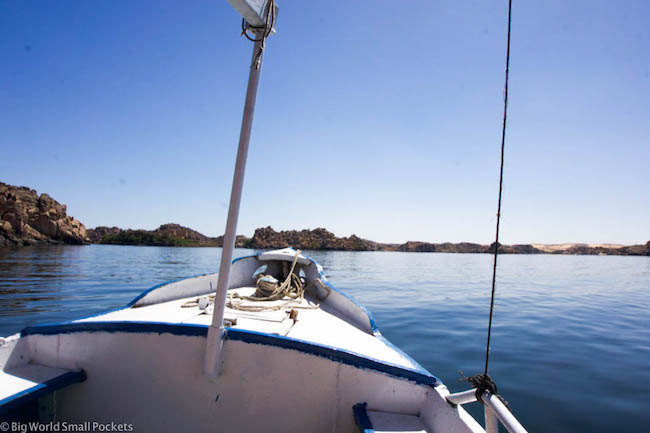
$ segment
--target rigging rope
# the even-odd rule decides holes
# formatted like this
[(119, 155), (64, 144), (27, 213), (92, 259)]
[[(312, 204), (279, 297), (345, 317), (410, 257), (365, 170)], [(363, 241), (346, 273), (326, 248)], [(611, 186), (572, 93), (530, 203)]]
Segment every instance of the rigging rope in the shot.
[[(259, 50), (251, 67), (255, 66), (255, 69), (259, 69), (263, 52), (265, 48), (266, 39), (271, 33), (275, 25), (277, 6), (276, 8), (275, 0), (269, 0), (267, 3), (267, 8), (264, 26), (252, 26), (242, 18), (242, 30), (241, 35), (245, 36), (247, 39), (254, 43), (261, 42)], [(253, 30), (255, 36), (251, 37), (248, 33), (249, 30)], [(261, 37), (257, 38), (259, 32), (263, 33)]]
[(490, 309), (488, 330), (486, 348), (486, 353), (484, 373), (486, 377), (488, 373), (488, 368), (491, 332), (495, 294), (496, 276), (499, 241), (499, 234), (503, 184), (504, 156), (507, 119), (508, 91), (510, 51), (511, 29), (511, 18), (512, 0), (508, 0), (508, 16), (507, 45), (504, 92), (504, 104), (502, 130), (501, 147), (500, 175), (499, 182), (498, 205), (497, 214), (496, 229), (492, 283)]
[(511, 34), (511, 20), (512, 0), (508, 0), (507, 44), (506, 59), (504, 94), (504, 102), (501, 143), (500, 170), (497, 216), (496, 223), (496, 231), (494, 247), (494, 256), (490, 306), (485, 358), (485, 364), (483, 373), (468, 377), (465, 377), (461, 371), (462, 380), (469, 381), (476, 390), (477, 401), (481, 401), (481, 395), (486, 391), (498, 396), (507, 406), (507, 403), (497, 393), (497, 389), (496, 385), (488, 375), (488, 369), (490, 352), (491, 332), (493, 317), (495, 294), (497, 264), (499, 244), (499, 235), (502, 197), (503, 183), (504, 159), (505, 142), (507, 122), (508, 89), (509, 77), (510, 46)]

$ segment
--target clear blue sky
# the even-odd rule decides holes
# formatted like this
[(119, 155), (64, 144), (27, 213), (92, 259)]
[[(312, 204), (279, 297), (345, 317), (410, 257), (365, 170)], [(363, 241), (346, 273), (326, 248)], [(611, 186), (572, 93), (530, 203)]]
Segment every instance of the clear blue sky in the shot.
[[(339, 235), (355, 234), (376, 241), (401, 242), (408, 240), (492, 242), (497, 196), (507, 1), (313, 1), (282, 0), (276, 33), (267, 44), (238, 232), (249, 235), (259, 226), (287, 229), (325, 227)], [(240, 18), (225, 0), (51, 1), (1, 0), (0, 11), (0, 180), (48, 192), (88, 227), (102, 225), (150, 229), (167, 222), (177, 222), (213, 236), (223, 233), (252, 45), (239, 35)], [(650, 1), (514, 1), (509, 117), (504, 190), (502, 238), (505, 243), (606, 242), (645, 243), (650, 237)]]

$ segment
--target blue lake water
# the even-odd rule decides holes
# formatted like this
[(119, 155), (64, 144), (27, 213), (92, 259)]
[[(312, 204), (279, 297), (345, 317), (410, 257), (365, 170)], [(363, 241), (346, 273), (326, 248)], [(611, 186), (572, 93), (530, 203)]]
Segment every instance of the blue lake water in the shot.
[[(500, 257), (490, 373), (521, 422), (532, 432), (650, 432), (650, 405), (646, 399), (650, 391), (650, 257), (506, 255)], [(321, 263), (330, 281), (368, 307), (385, 336), (445, 382), (452, 391), (466, 389), (467, 385), (458, 382), (458, 369), (469, 375), (482, 371), (488, 314), (492, 258), (488, 255), (461, 254), (315, 251), (306, 253)], [(91, 245), (78, 247), (71, 246), (0, 248), (0, 337), (16, 333), (27, 325), (73, 319), (122, 306), (144, 290), (162, 282), (196, 274), (216, 272), (222, 250), (215, 248), (176, 248)], [(480, 418), (482, 409), (474, 404), (465, 407)], [(253, 250), (236, 250), (236, 256), (252, 254)]]

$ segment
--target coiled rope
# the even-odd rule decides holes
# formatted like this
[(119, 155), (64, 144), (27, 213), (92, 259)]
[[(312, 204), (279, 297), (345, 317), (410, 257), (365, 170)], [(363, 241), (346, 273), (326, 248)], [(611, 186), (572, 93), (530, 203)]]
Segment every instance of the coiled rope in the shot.
[[(302, 280), (295, 272), (296, 265), (301, 251), (297, 250), (288, 274), (284, 281), (281, 283), (271, 275), (259, 274), (257, 277), (255, 294), (252, 296), (247, 296), (236, 293), (228, 293), (226, 301), (226, 307), (237, 310), (251, 312), (275, 311), (284, 309), (290, 307), (294, 309), (314, 309), (319, 308), (319, 304), (302, 305), (306, 288)], [(188, 308), (200, 306), (202, 297), (181, 304), (181, 308)], [(244, 301), (257, 302), (265, 302), (282, 301), (283, 299), (287, 301), (280, 304), (270, 305), (251, 305)], [(214, 295), (209, 295), (204, 303), (205, 307), (209, 304), (214, 302)]]
[[(301, 279), (294, 271), (301, 251), (297, 250), (288, 274), (284, 281), (280, 283), (274, 277), (264, 274), (259, 274), (257, 278), (256, 287), (256, 293), (252, 296), (245, 296), (234, 293), (228, 295), (227, 299), (226, 306), (230, 308), (245, 311), (268, 311), (279, 310), (287, 307), (309, 309), (318, 308), (318, 305), (301, 306), (302, 302), (304, 298), (305, 288)], [(286, 299), (288, 298), (287, 302), (277, 305), (242, 305), (243, 301), (261, 302), (266, 301), (277, 301)]]

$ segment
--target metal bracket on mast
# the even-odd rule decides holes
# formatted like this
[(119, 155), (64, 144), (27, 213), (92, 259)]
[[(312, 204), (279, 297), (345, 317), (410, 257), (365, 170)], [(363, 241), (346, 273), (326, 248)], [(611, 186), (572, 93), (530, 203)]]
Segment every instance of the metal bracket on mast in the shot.
[[(255, 43), (253, 51), (239, 141), (227, 220), (223, 244), (212, 322), (208, 330), (204, 363), (204, 372), (206, 376), (216, 379), (221, 372), (223, 359), (223, 339), (225, 330), (223, 321), (236, 234), (246, 164), (262, 61), (263, 49), (266, 37), (270, 34), (273, 27), (273, 22), (268, 22), (268, 17), (275, 17), (277, 10), (274, 0), (228, 0), (244, 17), (247, 22), (255, 26), (251, 29), (255, 35)], [(255, 21), (254, 11), (258, 14), (259, 23)], [(273, 13), (267, 13), (271, 7)], [(246, 11), (245, 15), (242, 10)]]

